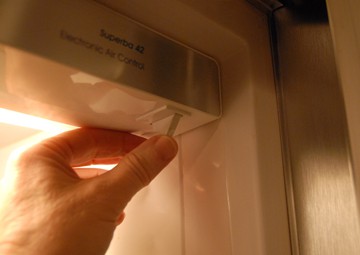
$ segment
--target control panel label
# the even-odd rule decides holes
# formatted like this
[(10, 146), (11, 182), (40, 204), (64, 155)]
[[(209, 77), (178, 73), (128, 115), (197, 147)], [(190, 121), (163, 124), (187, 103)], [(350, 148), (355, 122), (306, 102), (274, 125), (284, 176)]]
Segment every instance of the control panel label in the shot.
[[(60, 30), (60, 38), (69, 42), (97, 53), (116, 60), (123, 63), (134, 67), (141, 71), (145, 70), (145, 64), (137, 59), (128, 55), (123, 51), (115, 50), (112, 48), (106, 47), (97, 43), (94, 43), (79, 36), (74, 35), (64, 30)], [(136, 52), (140, 54), (145, 54), (145, 47), (139, 44), (135, 44), (129, 40), (120, 37), (112, 34), (103, 29), (98, 32), (100, 37), (123, 47), (124, 47), (124, 50), (131, 50)]]

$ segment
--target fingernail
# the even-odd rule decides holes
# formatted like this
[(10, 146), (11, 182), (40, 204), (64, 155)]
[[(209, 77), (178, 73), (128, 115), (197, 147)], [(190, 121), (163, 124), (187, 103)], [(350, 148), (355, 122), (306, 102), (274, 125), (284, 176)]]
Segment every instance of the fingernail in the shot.
[(158, 153), (163, 160), (166, 161), (173, 159), (176, 155), (178, 150), (178, 146), (175, 140), (172, 138), (168, 136), (159, 136), (155, 143), (155, 148)]

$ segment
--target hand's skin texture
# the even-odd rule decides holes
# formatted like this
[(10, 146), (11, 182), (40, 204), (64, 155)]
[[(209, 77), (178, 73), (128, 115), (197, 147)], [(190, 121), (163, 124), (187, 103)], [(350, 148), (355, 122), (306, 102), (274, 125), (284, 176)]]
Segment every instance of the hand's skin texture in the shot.
[[(66, 254), (104, 254), (108, 247), (117, 224), (121, 222), (124, 216), (122, 212), (134, 194), (149, 183), (175, 156), (177, 152), (176, 142), (171, 137), (161, 136), (154, 137), (148, 140), (125, 133), (98, 129), (77, 129), (49, 139), (31, 148), (21, 155), (17, 161), (12, 164), (11, 171), (16, 174), (6, 181), (9, 187), (1, 192), (3, 196), (0, 207), (0, 254), (25, 254), (29, 255)], [(114, 169), (105, 173), (95, 170), (86, 170), (74, 171), (73, 166), (87, 165), (93, 163), (119, 163)]]

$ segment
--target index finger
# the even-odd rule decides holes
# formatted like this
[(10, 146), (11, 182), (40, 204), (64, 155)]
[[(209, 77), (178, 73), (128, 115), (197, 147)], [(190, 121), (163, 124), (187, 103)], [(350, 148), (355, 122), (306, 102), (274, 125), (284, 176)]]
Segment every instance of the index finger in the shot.
[(126, 154), (142, 143), (145, 139), (126, 132), (102, 129), (90, 128), (81, 128), (72, 130), (46, 140), (37, 145), (33, 148), (36, 152), (36, 155), (43, 156), (59, 161), (64, 164), (66, 163), (70, 165), (77, 165), (99, 159), (114, 158), (122, 156)]

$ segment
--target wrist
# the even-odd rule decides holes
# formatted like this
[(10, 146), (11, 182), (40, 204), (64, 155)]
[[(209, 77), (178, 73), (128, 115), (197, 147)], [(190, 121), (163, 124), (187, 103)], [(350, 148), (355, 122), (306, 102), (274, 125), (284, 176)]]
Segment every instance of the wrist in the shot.
[(31, 254), (26, 251), (30, 250), (30, 246), (36, 237), (33, 230), (31, 230), (30, 226), (29, 221), (26, 222), (18, 220), (18, 221), (12, 220), (14, 221), (6, 221), (0, 222), (0, 255), (7, 254), (15, 255), (20, 254)]

